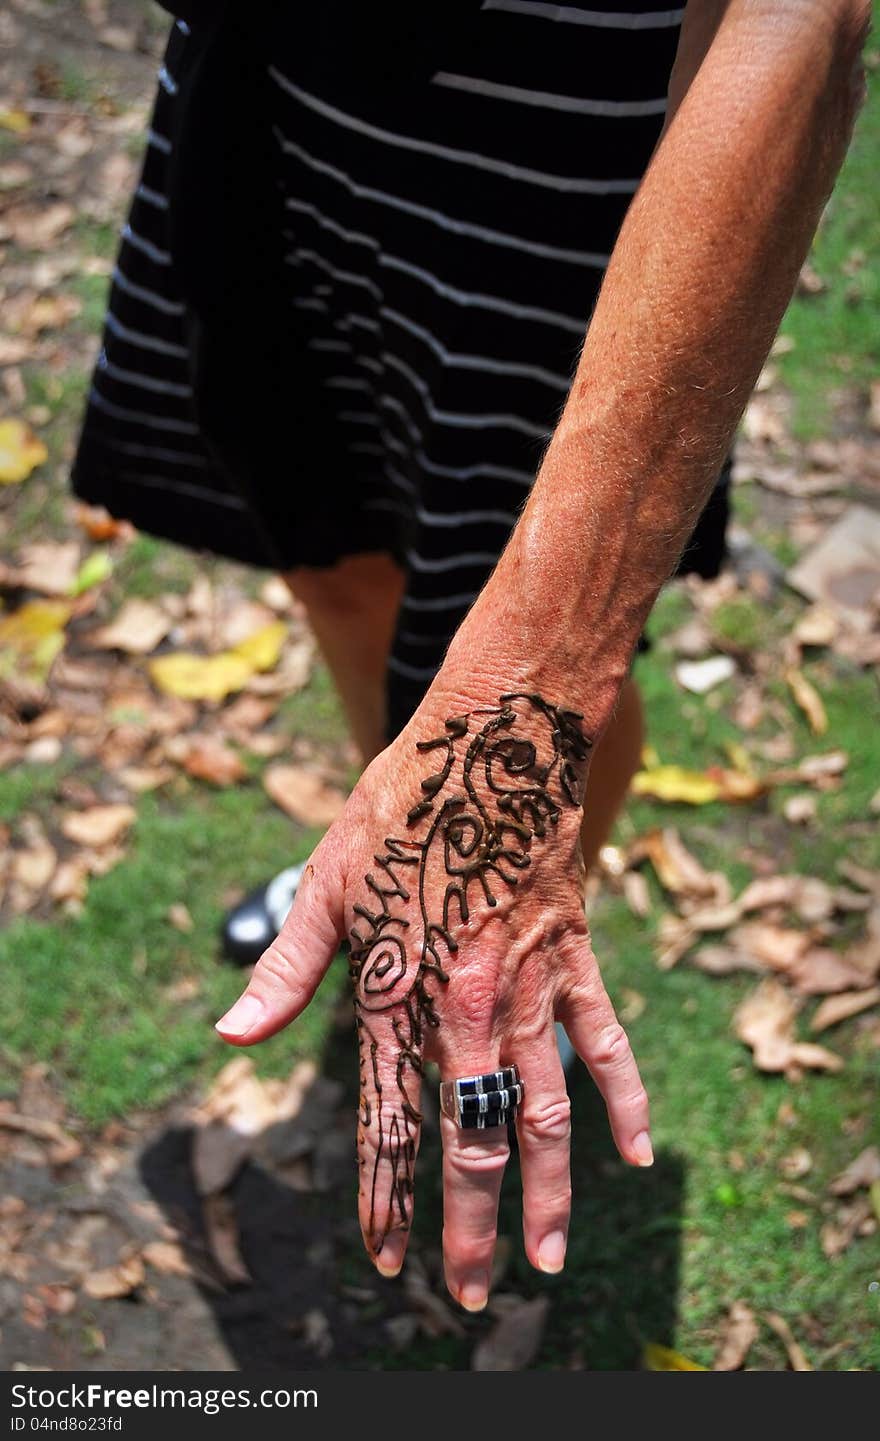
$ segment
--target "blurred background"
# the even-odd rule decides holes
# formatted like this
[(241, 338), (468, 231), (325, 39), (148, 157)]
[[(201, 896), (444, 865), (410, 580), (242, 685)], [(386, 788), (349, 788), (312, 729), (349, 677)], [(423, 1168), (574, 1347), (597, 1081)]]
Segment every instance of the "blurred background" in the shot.
[(398, 1282), (381, 1281), (363, 1255), (355, 1217), (353, 1143), (357, 1074), (344, 962), (339, 961), (304, 1019), (251, 1056), (233, 1056), (211, 1027), (238, 992), (241, 977), (219, 957), (218, 928), (226, 907), (279, 868), (307, 856), (356, 779), (355, 752), (301, 614), (277, 579), (161, 543), (71, 499), (66, 482), (125, 205), (136, 175), (167, 16), (144, 0), (9, 0), (0, 10), (0, 1171), (0, 1363), (7, 1369), (451, 1368), (456, 1369), (872, 1369), (880, 1365), (880, 1162), (876, 1106), (880, 1041), (880, 239), (878, 38), (868, 43), (869, 101), (794, 300), (745, 417), (736, 457), (731, 558), (720, 580), (670, 583), (650, 620), (651, 649), (636, 662), (648, 709), (649, 746), (628, 807), (588, 896), (595, 948), (652, 1096), (656, 1170), (632, 1175), (615, 1158), (589, 1081), (573, 1074), (575, 1219), (566, 1273), (553, 1279), (531, 1273), (521, 1253), (516, 1165), (506, 1181), (493, 1303), (485, 1316), (466, 1316), (446, 1300), (439, 1258), (440, 1203), (436, 1117), (428, 1110), (412, 1257)]

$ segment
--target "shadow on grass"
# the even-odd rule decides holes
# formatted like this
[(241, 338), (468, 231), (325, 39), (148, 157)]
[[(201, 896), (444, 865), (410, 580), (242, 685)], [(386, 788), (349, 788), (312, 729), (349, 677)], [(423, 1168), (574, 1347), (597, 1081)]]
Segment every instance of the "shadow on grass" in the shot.
[[(338, 1160), (321, 1191), (295, 1189), (256, 1163), (247, 1163), (227, 1193), (238, 1230), (240, 1250), (253, 1284), (226, 1287), (211, 1277), (202, 1208), (193, 1180), (190, 1129), (168, 1128), (145, 1149), (140, 1164), (142, 1179), (199, 1264), (200, 1289), (235, 1364), (242, 1370), (303, 1369), (469, 1369), (474, 1345), (493, 1325), (491, 1315), (466, 1317), (450, 1299), (449, 1306), (462, 1334), (416, 1337), (403, 1343), (392, 1319), (415, 1309), (401, 1280), (385, 1281), (376, 1274), (363, 1252), (356, 1217), (354, 1167), (355, 1064), (353, 1035), (334, 1036), (324, 1057), (324, 1075), (345, 1082), (345, 1116), (353, 1118), (340, 1137)], [(540, 1369), (637, 1370), (645, 1340), (671, 1344), (676, 1333), (684, 1167), (678, 1155), (660, 1154), (652, 1170), (639, 1172), (623, 1165), (613, 1150), (601, 1101), (586, 1074), (577, 1068), (569, 1079), (575, 1119), (572, 1159), (574, 1210), (566, 1272), (554, 1279), (533, 1273), (522, 1253), (519, 1164), (514, 1154), (505, 1182), (498, 1227), (510, 1250), (505, 1273), (496, 1289), (526, 1297), (546, 1293), (551, 1302), (546, 1333), (535, 1364)], [(439, 1249), (442, 1212), (439, 1133), (428, 1123), (419, 1156), (418, 1207), (411, 1246), (439, 1294), (444, 1296)], [(285, 1152), (283, 1123), (262, 1137), (269, 1151)]]

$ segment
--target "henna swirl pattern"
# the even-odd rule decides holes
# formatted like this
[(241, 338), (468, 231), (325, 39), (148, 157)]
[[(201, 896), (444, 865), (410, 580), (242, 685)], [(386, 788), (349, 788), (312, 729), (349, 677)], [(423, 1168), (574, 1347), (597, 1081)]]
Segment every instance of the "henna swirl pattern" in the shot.
[[(517, 887), (520, 873), (531, 865), (531, 841), (544, 839), (566, 806), (576, 807), (591, 743), (584, 735), (579, 714), (559, 708), (535, 694), (507, 693), (494, 706), (447, 719), (443, 735), (416, 743), (420, 753), (439, 755), (442, 763), (421, 781), (422, 796), (405, 817), (409, 832), (421, 831), (419, 838), (385, 840), (385, 852), (375, 856), (377, 870), (364, 877), (370, 899), (353, 907), (364, 928), (352, 927), (350, 957), (361, 1058), (361, 1127), (375, 1128), (370, 1227), (377, 1252), (391, 1230), (409, 1228), (419, 1117), (416, 1101), (426, 1030), (440, 1025), (435, 1006), (436, 987), (448, 981), (447, 965), (458, 949), (451, 927), (470, 918), (473, 892), (489, 907), (497, 905), (497, 886)], [(397, 1099), (390, 1103), (384, 1099), (378, 1064), (379, 1045), (374, 1017), (388, 1014), (398, 1049), (396, 1068)], [(390, 1196), (377, 1216), (378, 1183), (382, 1164), (390, 1167)], [(432, 894), (443, 891), (440, 913), (431, 912), (426, 893), (428, 880)], [(405, 912), (415, 893), (420, 920), (414, 924)], [(369, 1103), (366, 1082), (371, 1069), (374, 1104)]]

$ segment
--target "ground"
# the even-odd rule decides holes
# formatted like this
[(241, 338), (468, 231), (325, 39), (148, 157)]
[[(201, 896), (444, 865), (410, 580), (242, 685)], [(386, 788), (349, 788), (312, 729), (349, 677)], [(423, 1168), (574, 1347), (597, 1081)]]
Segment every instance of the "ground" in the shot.
[[(0, 1032), (0, 1354), (6, 1367), (125, 1369), (512, 1367), (630, 1369), (645, 1363), (647, 1345), (673, 1347), (696, 1363), (842, 1370), (880, 1366), (876, 1081), (880, 1027), (880, 886), (877, 572), (852, 559), (848, 590), (810, 607), (794, 568), (852, 508), (865, 545), (879, 511), (880, 200), (874, 187), (880, 104), (871, 98), (790, 312), (746, 418), (737, 454), (732, 564), (718, 583), (673, 582), (650, 620), (651, 649), (637, 660), (654, 749), (588, 899), (597, 956), (635, 1047), (652, 1100), (656, 1168), (632, 1173), (615, 1159), (589, 1079), (573, 1071), (575, 1211), (567, 1271), (555, 1280), (531, 1274), (521, 1254), (515, 1162), (505, 1183), (495, 1302), (486, 1317), (466, 1317), (444, 1302), (438, 1255), (440, 1211), (436, 1119), (427, 1115), (412, 1263), (398, 1283), (379, 1280), (361, 1250), (353, 1209), (354, 1048), (341, 959), (306, 1018), (233, 1070), (210, 1025), (237, 993), (241, 977), (218, 957), (217, 930), (226, 905), (281, 865), (307, 856), (357, 774), (339, 711), (298, 609), (264, 576), (118, 529), (76, 510), (65, 484), (127, 191), (135, 172), (164, 23), (158, 9), (130, 0), (15, 0), (0, 18), (1, 418), (25, 422), (47, 453), (24, 477), (0, 486), (0, 833), (4, 1001)], [(184, 650), (245, 666), (227, 697), (173, 695), (155, 660)], [(688, 688), (682, 661), (727, 660), (727, 676), (704, 692)], [(853, 1011), (814, 1034), (817, 1011), (832, 996)], [(146, 604), (115, 637), (100, 634), (133, 599)], [(744, 1313), (747, 1344), (722, 1353)], [(767, 1070), (767, 1028), (785, 1051)], [(44, 629), (27, 650), (21, 615)], [(653, 795), (664, 779), (692, 802)], [(256, 631), (264, 654), (234, 649)]]

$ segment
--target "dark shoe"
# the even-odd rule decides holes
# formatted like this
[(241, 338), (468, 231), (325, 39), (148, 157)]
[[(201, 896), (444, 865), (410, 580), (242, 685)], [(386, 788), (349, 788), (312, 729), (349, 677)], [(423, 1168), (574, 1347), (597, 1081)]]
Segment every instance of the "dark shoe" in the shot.
[(222, 927), (221, 940), (225, 957), (239, 966), (254, 965), (281, 929), (289, 911), (305, 868), (304, 862), (283, 871), (267, 884), (252, 892), (227, 914)]

